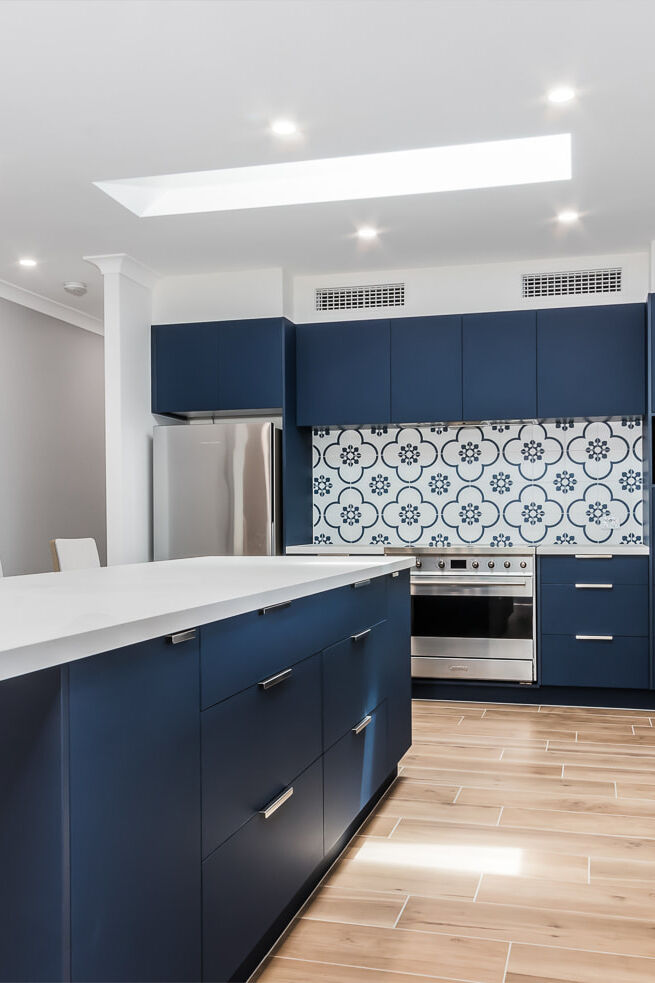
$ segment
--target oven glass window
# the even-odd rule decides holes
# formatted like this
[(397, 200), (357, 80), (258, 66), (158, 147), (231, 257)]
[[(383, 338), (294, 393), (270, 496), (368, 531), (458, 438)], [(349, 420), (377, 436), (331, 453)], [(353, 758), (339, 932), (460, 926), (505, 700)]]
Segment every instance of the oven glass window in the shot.
[(412, 596), (412, 636), (454, 638), (532, 639), (533, 602), (531, 598), (499, 596), (416, 596)]

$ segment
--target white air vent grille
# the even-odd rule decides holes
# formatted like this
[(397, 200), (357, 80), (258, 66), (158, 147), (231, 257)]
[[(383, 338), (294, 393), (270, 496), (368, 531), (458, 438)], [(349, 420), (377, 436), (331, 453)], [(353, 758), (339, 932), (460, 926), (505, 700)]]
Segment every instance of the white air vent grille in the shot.
[(522, 276), (522, 297), (527, 298), (550, 297), (578, 295), (616, 293), (620, 292), (622, 287), (622, 268), (607, 268), (603, 269), (559, 272), (538, 274), (527, 274)]
[(317, 311), (350, 310), (372, 309), (390, 307), (402, 307), (405, 303), (405, 283), (400, 283), (366, 286), (331, 288), (317, 288), (315, 292), (315, 305)]

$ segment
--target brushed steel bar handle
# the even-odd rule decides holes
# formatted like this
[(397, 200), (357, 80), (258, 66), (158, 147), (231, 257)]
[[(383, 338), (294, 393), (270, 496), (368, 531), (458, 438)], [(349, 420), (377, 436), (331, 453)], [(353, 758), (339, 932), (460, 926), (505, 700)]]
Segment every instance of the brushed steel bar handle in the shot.
[(288, 668), (268, 678), (258, 682), (259, 687), (264, 690), (268, 690), (288, 679), (292, 674), (294, 668)]
[(613, 589), (613, 584), (609, 583), (576, 583), (575, 586), (576, 589)]
[(292, 602), (290, 601), (286, 601), (267, 606), (260, 609), (259, 612), (260, 615), (265, 615), (269, 613), (274, 611), (279, 610), (290, 607)]
[(293, 787), (291, 786), (273, 800), (263, 809), (258, 812), (264, 819), (268, 819), (292, 797), (294, 793)]
[(450, 672), (461, 672), (465, 673), (469, 672), (469, 666), (456, 666), (452, 665), (448, 667)]
[(399, 576), (399, 571), (395, 571), (391, 574), (392, 578), (398, 578)]
[(372, 632), (372, 627), (365, 630), (355, 634), (351, 635), (351, 640), (354, 642), (358, 642)]
[(371, 578), (356, 582), (351, 585), (353, 589), (358, 589), (370, 585)]
[(574, 554), (574, 558), (577, 560), (596, 559), (613, 559), (613, 554), (609, 553), (610, 554)]
[(167, 636), (167, 640), (172, 644), (179, 644), (196, 638), (196, 628), (187, 630), (172, 634)]
[(585, 641), (613, 641), (614, 636), (610, 635), (575, 635), (576, 640)]
[(371, 723), (372, 719), (372, 715), (366, 715), (356, 726), (352, 728), (353, 734), (357, 735), (361, 733)]

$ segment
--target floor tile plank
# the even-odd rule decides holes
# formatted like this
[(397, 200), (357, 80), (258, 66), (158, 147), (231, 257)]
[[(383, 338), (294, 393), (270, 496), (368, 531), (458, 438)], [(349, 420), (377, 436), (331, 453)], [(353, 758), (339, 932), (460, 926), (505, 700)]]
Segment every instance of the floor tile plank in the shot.
[(505, 983), (651, 983), (655, 976), (655, 962), (650, 959), (564, 949), (517, 945), (512, 945)]

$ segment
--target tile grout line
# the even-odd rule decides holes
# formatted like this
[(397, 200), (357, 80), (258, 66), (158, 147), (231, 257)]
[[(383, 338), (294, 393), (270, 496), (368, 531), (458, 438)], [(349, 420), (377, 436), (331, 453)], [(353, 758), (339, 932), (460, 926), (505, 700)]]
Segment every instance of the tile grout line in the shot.
[(505, 807), (501, 805), (500, 810), (496, 824), (496, 826), (500, 826), (500, 823), (503, 813)]
[(406, 907), (410, 897), (409, 893), (405, 899), (398, 915), (394, 922), (392, 928), (395, 930)]
[(508, 947), (507, 957), (504, 970), (502, 983), (505, 983), (506, 978), (508, 969), (511, 952), (512, 947), (512, 943), (510, 940)]
[(484, 870), (480, 875), (474, 896), (471, 902), (476, 903), (477, 899), (482, 883), (484, 875)]
[(393, 834), (397, 828), (403, 817), (401, 815), (397, 820), (392, 829), (387, 835), (386, 838), (390, 839)]
[(588, 856), (588, 864), (587, 879), (587, 883), (591, 885), (591, 856)]
[(463, 790), (463, 786), (460, 786), (456, 794), (452, 804), (456, 803), (462, 790)]

